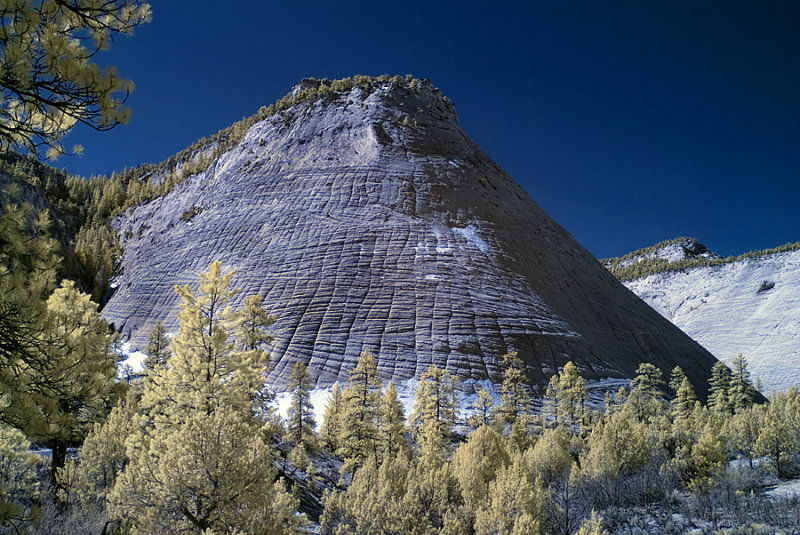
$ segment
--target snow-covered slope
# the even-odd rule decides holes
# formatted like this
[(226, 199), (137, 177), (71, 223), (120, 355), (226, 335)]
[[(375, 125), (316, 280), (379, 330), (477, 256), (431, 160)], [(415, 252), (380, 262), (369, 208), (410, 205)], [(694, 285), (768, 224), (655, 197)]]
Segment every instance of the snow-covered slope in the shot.
[(624, 282), (627, 287), (720, 359), (728, 363), (740, 353), (746, 357), (753, 377), (761, 380), (764, 393), (800, 384), (800, 250), (745, 259), (723, 265), (702, 267), (676, 272), (657, 273), (641, 279)]

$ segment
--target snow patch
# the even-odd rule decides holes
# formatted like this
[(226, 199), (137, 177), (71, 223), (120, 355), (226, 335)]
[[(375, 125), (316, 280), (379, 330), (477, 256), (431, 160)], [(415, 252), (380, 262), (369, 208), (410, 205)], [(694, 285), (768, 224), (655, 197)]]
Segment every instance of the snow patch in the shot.
[(776, 487), (766, 491), (766, 494), (775, 497), (800, 497), (800, 479), (781, 482)]
[(118, 377), (124, 377), (130, 370), (134, 373), (141, 373), (144, 369), (144, 363), (147, 358), (147, 355), (140, 351), (132, 350), (130, 342), (125, 342), (119, 346), (118, 353), (125, 358), (118, 363)]
[(470, 224), (463, 228), (454, 227), (450, 230), (459, 235), (482, 252), (486, 254), (489, 252), (490, 248), (487, 242), (484, 241), (478, 234), (478, 230), (474, 225)]

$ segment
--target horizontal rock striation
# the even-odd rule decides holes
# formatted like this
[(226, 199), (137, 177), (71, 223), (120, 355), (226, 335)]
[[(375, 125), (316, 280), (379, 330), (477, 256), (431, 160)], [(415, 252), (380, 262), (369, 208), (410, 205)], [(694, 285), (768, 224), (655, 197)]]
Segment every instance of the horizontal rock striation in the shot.
[[(157, 321), (174, 330), (179, 300), (172, 287), (191, 282), (216, 258), (235, 273), (234, 282), (243, 297), (258, 292), (278, 319), (272, 351), (275, 367), (269, 378), (279, 390), (296, 358), (304, 359), (319, 387), (345, 378), (364, 347), (377, 355), (380, 374), (386, 379), (412, 379), (432, 364), (447, 368), (463, 380), (500, 379), (502, 355), (515, 348), (524, 359), (532, 382), (543, 383), (559, 366), (572, 359), (589, 378), (631, 376), (641, 361), (652, 362), (667, 371), (680, 364), (701, 391), (714, 358), (626, 289), (553, 220), (461, 130), (451, 103), (426, 81), (382, 83), (368, 90), (361, 86), (297, 104), (254, 125), (236, 147), (219, 157), (207, 170), (184, 181), (168, 195), (132, 210), (116, 221), (124, 251), (116, 291), (102, 312), (134, 345), (142, 348)], [(304, 81), (306, 89), (320, 82)]]

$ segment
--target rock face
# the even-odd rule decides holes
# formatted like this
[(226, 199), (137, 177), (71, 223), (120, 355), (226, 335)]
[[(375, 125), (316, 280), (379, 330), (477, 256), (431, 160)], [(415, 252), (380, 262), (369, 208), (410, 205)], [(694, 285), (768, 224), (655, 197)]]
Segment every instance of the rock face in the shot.
[(745, 356), (754, 379), (760, 379), (765, 393), (800, 385), (800, 284), (800, 251), (788, 251), (755, 256), (716, 266), (707, 266), (673, 272), (658, 273), (624, 283), (636, 294), (720, 359), (729, 364), (739, 353)]
[[(631, 377), (641, 361), (651, 362), (667, 371), (680, 364), (701, 392), (715, 358), (626, 289), (552, 219), (462, 131), (451, 103), (426, 81), (379, 84), (368, 91), (361, 87), (299, 103), (254, 125), (236, 147), (221, 156), (205, 171), (184, 181), (170, 194), (131, 211), (116, 222), (124, 252), (117, 290), (102, 312), (135, 346), (142, 347), (157, 320), (174, 330), (179, 300), (172, 286), (189, 283), (216, 258), (235, 273), (234, 282), (243, 297), (259, 292), (276, 318), (271, 381), (279, 389), (297, 357), (306, 361), (319, 387), (345, 378), (364, 347), (375, 353), (383, 379), (410, 379), (434, 364), (448, 369), (463, 380), (500, 379), (502, 355), (515, 348), (524, 359), (532, 382), (543, 383), (559, 367), (571, 359), (588, 378)], [(320, 82), (304, 81), (295, 91), (317, 87)]]

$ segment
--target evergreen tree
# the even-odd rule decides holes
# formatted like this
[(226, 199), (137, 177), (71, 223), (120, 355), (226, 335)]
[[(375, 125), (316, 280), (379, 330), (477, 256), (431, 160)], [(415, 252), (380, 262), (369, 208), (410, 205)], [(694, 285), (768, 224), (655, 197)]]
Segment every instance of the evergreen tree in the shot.
[(314, 451), (316, 444), (314, 429), (316, 425), (314, 418), (313, 406), (310, 399), (310, 390), (311, 386), (307, 366), (301, 360), (297, 360), (287, 380), (287, 388), (291, 393), (292, 401), (288, 411), (288, 436), (295, 444), (303, 446), (306, 451)]
[(530, 397), (527, 388), (527, 379), (523, 362), (518, 356), (517, 351), (511, 351), (503, 356), (504, 373), (502, 386), (501, 403), (498, 409), (499, 414), (508, 424), (514, 424), (521, 417), (525, 420), (530, 412)]
[(137, 432), (140, 421), (140, 414), (135, 390), (131, 389), (118, 405), (114, 407), (106, 420), (101, 424), (97, 423), (80, 448), (78, 457), (68, 461), (67, 469), (60, 476), (71, 475), (71, 481), (61, 481), (63, 501), (62, 505), (92, 516), (99, 522), (109, 527), (109, 532), (115, 532), (114, 528), (107, 509), (107, 501), (119, 475), (129, 462), (126, 445), (129, 439)]
[(0, 425), (0, 532), (7, 533), (26, 533), (25, 526), (33, 520), (36, 503), (39, 497), (39, 480), (38, 473), (41, 460), (38, 456), (30, 452), (31, 444), (19, 430)]
[(471, 433), (466, 442), (460, 445), (453, 456), (452, 464), (454, 473), (460, 484), (464, 501), (468, 508), (475, 510), (484, 505), (489, 498), (489, 485), (494, 479), (498, 471), (509, 464), (511, 459), (506, 449), (501, 435), (489, 426), (484, 425)]
[(254, 534), (268, 533), (283, 534), (295, 533), (301, 518), (296, 517), (296, 505), (275, 476), (273, 451), (264, 441), (251, 418), (228, 404), (221, 404), (208, 413), (199, 411), (188, 414), (184, 423), (168, 432), (152, 433), (138, 446), (131, 441), (128, 447), (130, 463), (120, 475), (110, 498), (112, 516), (123, 520), (138, 532), (151, 534), (231, 532)]
[(674, 417), (684, 419), (689, 418), (697, 403), (696, 395), (688, 377), (684, 377), (681, 382), (676, 394), (676, 396), (673, 400), (673, 413)]
[(126, 454), (129, 460), (108, 497), (111, 515), (139, 533), (205, 533), (209, 531), (252, 533), (292, 533), (304, 519), (295, 515), (296, 504), (283, 488), (273, 467), (275, 452), (268, 442), (270, 425), (255, 407), (256, 394), (263, 389), (267, 364), (263, 351), (244, 349), (229, 337), (239, 322), (239, 315), (227, 306), (235, 291), (230, 288), (231, 273), (223, 274), (219, 262), (213, 262), (201, 277), (198, 293), (193, 292), (188, 286), (175, 288), (184, 300), (179, 316), (179, 330), (172, 343), (173, 354), (165, 367), (145, 376), (142, 385), (141, 412), (136, 430), (127, 441)]
[(403, 499), (400, 504), (400, 533), (418, 533), (448, 535), (453, 535), (470, 532), (463, 506), (463, 502), (458, 481), (454, 475), (450, 463), (440, 463), (435, 459), (422, 457), (408, 472)]
[(399, 453), (408, 451), (405, 435), (406, 429), (406, 422), (402, 405), (399, 400), (397, 391), (391, 380), (386, 387), (381, 402), (378, 425), (379, 441), (379, 459), (395, 458)]
[(631, 411), (636, 418), (643, 422), (648, 422), (662, 412), (664, 401), (660, 388), (663, 384), (663, 372), (651, 363), (642, 363), (637, 369), (637, 373), (631, 383), (631, 389), (625, 401), (625, 408)]
[(729, 397), (729, 401), (733, 410), (737, 412), (752, 406), (755, 394), (755, 390), (752, 383), (746, 360), (741, 353), (732, 362), (732, 373), (730, 378)]
[(652, 452), (646, 425), (628, 411), (624, 410), (603, 417), (593, 428), (588, 440), (588, 449), (581, 457), (581, 467), (585, 475), (596, 483), (603, 491), (604, 499), (610, 503), (614, 501), (613, 497), (622, 490), (617, 487), (617, 476), (632, 474), (649, 460)]
[(42, 334), (46, 328), (47, 305), (46, 300), (55, 287), (56, 273), (60, 260), (56, 253), (58, 245), (48, 232), (50, 222), (46, 211), (34, 215), (30, 205), (25, 204), (21, 206), (10, 201), (21, 195), (20, 188), (14, 184), (10, 184), (1, 192), (9, 201), (0, 217), (0, 389), (4, 400), (0, 408), (0, 417), (14, 427), (23, 428), (33, 412), (29, 397), (30, 385), (34, 385), (44, 378), (34, 379), (32, 375), (45, 368), (47, 363), (41, 361), (42, 353), (37, 349), (44, 344)]
[(0, 11), (5, 29), (0, 35), (0, 59), (5, 67), (0, 75), (0, 144), (3, 151), (37, 151), (42, 146), (49, 147), (48, 155), (57, 155), (64, 152), (60, 139), (79, 122), (99, 130), (107, 130), (128, 121), (129, 111), (122, 105), (133, 88), (132, 83), (118, 76), (114, 68), (102, 68), (91, 61), (95, 54), (107, 48), (115, 35), (132, 33), (134, 28), (150, 19), (149, 4), (126, 0), (116, 0), (99, 3), (86, 0), (58, 0), (50, 2), (16, 2), (4, 4)]
[(712, 368), (712, 374), (709, 383), (710, 387), (708, 399), (708, 407), (713, 410), (719, 413), (731, 413), (730, 393), (731, 371), (722, 361), (717, 361)]
[[(757, 453), (768, 457), (776, 470), (778, 477), (782, 477), (786, 475), (785, 463), (789, 454), (798, 446), (796, 439), (797, 435), (797, 429), (793, 428), (791, 418), (787, 412), (792, 406), (791, 397), (797, 397), (797, 389), (793, 387), (786, 393), (775, 392), (770, 396), (768, 405), (762, 409), (761, 425), (755, 448)], [(795, 412), (800, 407), (794, 407)]]
[(753, 460), (757, 455), (756, 443), (758, 439), (763, 424), (762, 419), (762, 412), (756, 407), (751, 407), (747, 409), (741, 409), (734, 414), (726, 423), (724, 428), (725, 442), (730, 452), (735, 456), (743, 456), (747, 458), (751, 469), (753, 466)]
[(591, 516), (582, 523), (575, 535), (609, 535), (609, 532), (602, 527), (602, 518), (592, 509)]
[(341, 434), (341, 420), (344, 403), (341, 388), (337, 382), (331, 390), (325, 411), (320, 431), (320, 438), (322, 445), (330, 451), (335, 452), (339, 447), (338, 438)]
[(456, 379), (446, 371), (434, 365), (428, 368), (421, 377), (415, 396), (415, 406), (411, 420), (414, 426), (418, 444), (422, 455), (442, 460), (446, 449), (446, 445), (456, 418)]
[(676, 366), (672, 371), (670, 377), (669, 383), (669, 387), (673, 392), (676, 396), (679, 389), (683, 381), (687, 376), (680, 366)]
[(166, 334), (163, 324), (159, 321), (153, 329), (150, 334), (148, 343), (145, 347), (144, 352), (147, 356), (146, 367), (150, 369), (157, 367), (164, 367), (171, 354), (169, 343), (169, 339)]
[(558, 422), (565, 425), (576, 425), (582, 429), (585, 425), (584, 417), (587, 392), (584, 379), (579, 374), (577, 368), (572, 362), (567, 362), (558, 377), (558, 385), (556, 398), (557, 406)]
[(525, 452), (525, 459), (531, 473), (541, 477), (544, 485), (549, 486), (564, 474), (569, 468), (573, 461), (569, 448), (569, 433), (562, 429), (547, 429), (538, 439), (532, 448)]
[(65, 280), (47, 300), (47, 313), (37, 359), (42, 367), (28, 369), (29, 390), (26, 395), (36, 409), (27, 413), (27, 422), (20, 426), (31, 439), (47, 443), (52, 450), (51, 480), (56, 483), (56, 472), (65, 465), (67, 446), (81, 443), (95, 422), (104, 418), (124, 390), (124, 386), (116, 381), (116, 359), (111, 355), (112, 335), (106, 322), (100, 316), (96, 306), (86, 294), (80, 293), (72, 282)]
[(476, 513), (475, 532), (479, 535), (499, 534), (516, 535), (534, 535), (547, 532), (545, 504), (546, 495), (540, 479), (533, 480), (521, 457), (518, 453), (512, 460), (510, 465), (499, 470), (497, 476), (489, 485), (489, 501)]
[(269, 314), (264, 305), (262, 297), (257, 295), (247, 297), (243, 301), (243, 307), (240, 313), (240, 317), (236, 337), (241, 347), (246, 350), (256, 350), (272, 342), (274, 338), (265, 331), (275, 323), (276, 319), (274, 315)]
[(339, 446), (337, 452), (345, 461), (345, 470), (351, 470), (360, 466), (368, 456), (377, 454), (377, 446), (376, 442), (379, 411), (381, 382), (377, 373), (377, 367), (373, 354), (366, 348), (360, 355), (355, 367), (350, 371), (349, 386), (344, 390), (343, 395), (344, 404), (341, 416), (341, 434), (338, 440)]
[(482, 387), (478, 392), (477, 397), (469, 407), (472, 412), (468, 420), (468, 423), (475, 428), (490, 424), (493, 404), (493, 400), (490, 394), (486, 388)]

